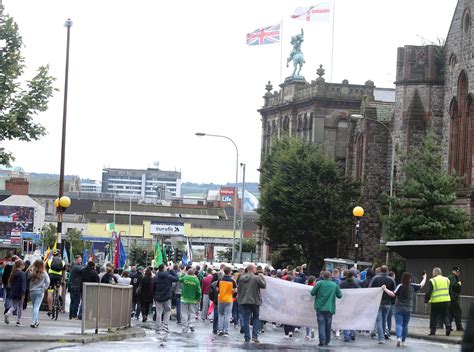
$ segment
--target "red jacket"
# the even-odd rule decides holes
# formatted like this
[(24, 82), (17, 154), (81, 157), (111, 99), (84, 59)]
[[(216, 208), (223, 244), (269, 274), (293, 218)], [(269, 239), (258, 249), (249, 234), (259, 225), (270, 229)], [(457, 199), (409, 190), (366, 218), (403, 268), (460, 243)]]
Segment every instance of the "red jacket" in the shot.
[(207, 295), (209, 294), (209, 290), (211, 286), (213, 276), (209, 274), (207, 276), (203, 278), (201, 282), (202, 294), (206, 294)]

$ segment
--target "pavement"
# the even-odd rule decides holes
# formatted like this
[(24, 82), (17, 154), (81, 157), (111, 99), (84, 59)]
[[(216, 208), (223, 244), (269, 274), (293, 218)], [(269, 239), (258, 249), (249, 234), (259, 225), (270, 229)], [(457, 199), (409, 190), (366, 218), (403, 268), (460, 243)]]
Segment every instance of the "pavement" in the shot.
[[(38, 328), (34, 329), (30, 327), (31, 317), (31, 304), (23, 311), (22, 322), (23, 326), (19, 327), (15, 326), (16, 317), (10, 318), (10, 325), (0, 322), (0, 351), (44, 351), (52, 349), (73, 348), (74, 351), (80, 349), (80, 345), (94, 343), (94, 350), (101, 347), (101, 342), (105, 346), (113, 341), (127, 340), (124, 345), (133, 344), (137, 341), (147, 341), (156, 346), (177, 348), (186, 350), (197, 343), (201, 346), (208, 346), (202, 350), (216, 349), (216, 351), (223, 347), (221, 342), (226, 340), (211, 334), (211, 325), (207, 322), (197, 322), (197, 334), (184, 337), (180, 332), (180, 328), (174, 320), (170, 324), (172, 332), (166, 337), (155, 334), (153, 320), (146, 323), (133, 319), (131, 328), (108, 331), (99, 331), (98, 335), (89, 330), (85, 335), (81, 335), (81, 320), (68, 320), (68, 313), (60, 314), (57, 321), (51, 320), (44, 312), (40, 312), (40, 324)], [(280, 349), (280, 345), (291, 349), (296, 348), (300, 349), (313, 348), (317, 347), (317, 339), (308, 341), (304, 340), (303, 332), (296, 334), (294, 339), (289, 343), (282, 338), (283, 334), (281, 327), (274, 331), (269, 324), (266, 333), (261, 335), (262, 344), (247, 346), (242, 343), (242, 338), (238, 330), (232, 330), (235, 349)], [(409, 329), (410, 345), (415, 341), (417, 345), (433, 343), (437, 346), (455, 346), (461, 342), (463, 333), (454, 331), (449, 337), (445, 336), (444, 330), (439, 330), (435, 336), (428, 336), (429, 330), (429, 318), (420, 316), (415, 316), (410, 319)], [(384, 349), (366, 334), (362, 334), (358, 339), (366, 349), (375, 344), (380, 350)], [(351, 352), (358, 344), (350, 348), (341, 341), (334, 339), (335, 347), (339, 346), (338, 350), (349, 348)], [(383, 346), (393, 345), (394, 348), (394, 337)], [(432, 352), (431, 348), (426, 350)], [(422, 351), (423, 347), (418, 346)], [(396, 327), (393, 323), (392, 328)]]
[[(77, 320), (69, 320), (69, 313), (60, 313), (57, 321), (51, 319), (46, 312), (40, 311), (39, 328), (30, 328), (31, 318), (31, 305), (29, 304), (28, 308), (22, 312), (21, 327), (16, 326), (16, 316), (10, 317), (10, 324), (6, 324), (2, 321), (0, 324), (0, 337), (1, 347), (3, 347), (5, 342), (26, 342), (49, 343), (53, 342), (68, 343), (90, 343), (102, 341), (112, 341), (135, 337), (145, 336), (144, 330), (139, 327), (134, 327), (109, 331), (101, 331), (100, 329), (98, 334), (94, 334), (92, 330), (86, 331), (85, 335), (81, 335), (81, 321)], [(1, 307), (3, 314), (3, 303)]]

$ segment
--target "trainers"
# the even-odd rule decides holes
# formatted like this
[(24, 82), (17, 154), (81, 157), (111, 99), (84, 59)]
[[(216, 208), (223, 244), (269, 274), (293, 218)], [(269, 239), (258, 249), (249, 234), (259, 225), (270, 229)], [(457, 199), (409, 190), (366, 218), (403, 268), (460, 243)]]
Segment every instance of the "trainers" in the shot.
[(163, 326), (162, 331), (166, 333), (169, 333), (169, 329), (168, 326)]
[(293, 333), (291, 332), (289, 332), (289, 337), (292, 338), (293, 337)]
[(228, 332), (224, 332), (223, 335), (225, 337), (229, 337), (229, 333)]
[(396, 345), (397, 347), (401, 347), (401, 339), (397, 339), (397, 344)]
[(289, 337), (289, 335), (286, 335), (283, 337), (288, 339)]
[(309, 340), (310, 338), (307, 334), (305, 337), (305, 340)]
[(9, 324), (9, 318), (8, 314), (5, 314), (4, 317), (4, 322), (7, 324)]
[(221, 330), (218, 331), (218, 336), (223, 336), (224, 332)]
[(190, 332), (194, 332), (195, 330), (195, 328), (193, 327), (188, 328), (190, 329)]
[(315, 337), (315, 330), (313, 329), (311, 329), (311, 339), (314, 339)]
[(276, 324), (274, 323), (273, 322), (272, 327), (275, 331), (277, 328)]
[(259, 338), (254, 337), (256, 338), (252, 338), (252, 342), (257, 343), (255, 344), (259, 344), (261, 342), (257, 339)]
[(17, 321), (15, 325), (18, 327), (22, 327), (23, 325), (22, 326), (21, 322)]

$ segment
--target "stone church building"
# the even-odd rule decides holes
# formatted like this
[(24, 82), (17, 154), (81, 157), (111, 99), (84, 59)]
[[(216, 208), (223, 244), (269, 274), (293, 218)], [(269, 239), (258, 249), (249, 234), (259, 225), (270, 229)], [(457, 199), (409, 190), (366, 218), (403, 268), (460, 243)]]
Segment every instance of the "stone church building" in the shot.
[[(429, 45), (421, 46), (407, 45), (397, 50), (395, 89), (377, 87), (370, 79), (363, 84), (350, 84), (347, 79), (340, 83), (325, 82), (322, 65), (316, 72), (317, 78), (311, 81), (286, 79), (280, 86), (280, 90), (274, 90), (269, 81), (265, 88), (264, 103), (261, 109), (262, 133), (261, 155), (268, 153), (273, 138), (292, 136), (320, 145), (324, 153), (337, 161), (345, 170), (346, 174), (363, 182), (361, 204), (367, 212), (363, 220), (362, 259), (373, 260), (380, 255), (380, 244), (384, 243), (381, 221), (383, 193), (389, 194), (391, 185), (391, 170), (395, 181), (399, 175), (398, 151), (407, 149), (418, 144), (428, 129), (433, 129), (442, 139), (445, 167), (447, 172), (455, 173), (464, 178), (464, 187), (458, 191), (458, 205), (466, 209), (469, 214), (473, 214), (473, 134), (474, 104), (471, 92), (474, 86), (474, 38), (472, 16), (474, 9), (474, 0), (459, 0), (451, 24), (444, 46)], [(336, 252), (327, 255), (352, 258), (355, 231), (348, 230), (347, 238), (341, 238)], [(269, 251), (263, 240), (263, 234), (259, 232), (258, 253), (263, 259), (268, 259)]]

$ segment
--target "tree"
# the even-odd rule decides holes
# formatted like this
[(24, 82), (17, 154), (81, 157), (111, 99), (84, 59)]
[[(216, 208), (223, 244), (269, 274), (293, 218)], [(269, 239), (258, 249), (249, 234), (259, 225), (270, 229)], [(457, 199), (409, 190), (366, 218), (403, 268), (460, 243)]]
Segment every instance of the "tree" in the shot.
[[(17, 139), (23, 141), (37, 140), (45, 134), (45, 128), (32, 119), (39, 113), (47, 110), (49, 98), (52, 97), (54, 89), (52, 85), (55, 79), (48, 73), (49, 66), (42, 66), (38, 68), (37, 73), (23, 88), (19, 81), (25, 69), (24, 59), (21, 55), (22, 39), (18, 31), (18, 25), (8, 16), (4, 16), (2, 27), (0, 31), (0, 40), (7, 45), (0, 51), (0, 141)], [(4, 147), (0, 147), (0, 165), (9, 165), (14, 158), (11, 152), (6, 151)]]
[(129, 263), (132, 263), (132, 265), (142, 266), (146, 266), (151, 264), (151, 260), (155, 259), (154, 258), (154, 252), (149, 250), (145, 247), (137, 246), (135, 246), (130, 249), (129, 256)]
[(278, 254), (278, 263), (274, 262), (273, 265), (286, 264), (299, 264), (306, 263), (313, 268), (322, 266), (324, 257), (335, 255), (338, 237), (348, 232), (351, 222), (352, 207), (360, 192), (359, 184), (344, 175), (337, 163), (322, 154), (320, 148), (316, 145), (304, 142), (294, 138), (285, 138), (280, 140), (274, 140), (270, 152), (263, 161), (261, 171), (261, 194), (259, 214), (266, 236), (266, 240)]
[(383, 219), (388, 239), (393, 240), (428, 240), (462, 238), (466, 237), (467, 232), (471, 226), (467, 212), (453, 205), (456, 199), (456, 190), (459, 186), (460, 178), (455, 175), (449, 175), (444, 171), (442, 163), (442, 149), (440, 140), (433, 131), (429, 131), (418, 147), (413, 149), (401, 156), (403, 177), (397, 188), (397, 196), (391, 199), (392, 211), (390, 217), (385, 215)]
[[(78, 255), (82, 255), (84, 246), (84, 242), (81, 237), (82, 237), (82, 233), (80, 230), (76, 229), (72, 228), (74, 229), (69, 229), (66, 235), (66, 239), (68, 243), (69, 242), (72, 247), (72, 256)], [(69, 259), (72, 260), (72, 258)]]
[[(256, 241), (251, 238), (247, 238), (242, 240), (242, 252), (245, 253), (256, 253)], [(231, 262), (232, 260), (232, 247), (229, 247), (222, 251), (218, 251), (217, 255), (220, 261)], [(236, 242), (236, 259), (237, 263), (239, 261), (238, 254), (240, 250), (240, 242)]]
[(52, 249), (57, 239), (57, 227), (53, 224), (48, 224), (43, 227), (42, 232), (42, 236), (41, 241), (45, 248), (49, 248), (48, 247)]

